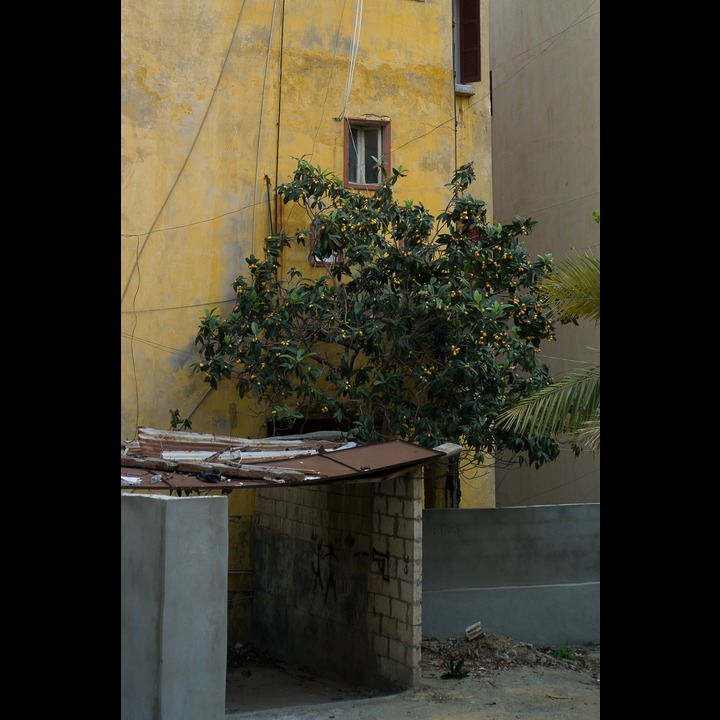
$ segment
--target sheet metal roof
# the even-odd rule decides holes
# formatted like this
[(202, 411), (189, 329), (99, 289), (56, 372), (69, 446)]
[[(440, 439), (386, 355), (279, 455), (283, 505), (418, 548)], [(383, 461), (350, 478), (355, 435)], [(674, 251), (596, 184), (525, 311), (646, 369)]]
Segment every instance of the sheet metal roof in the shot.
[[(419, 464), (425, 464), (439, 456), (444, 456), (443, 452), (428, 449), (406, 442), (398, 440), (352, 448), (329, 451), (320, 450), (318, 454), (273, 462), (272, 467), (298, 470), (307, 474), (322, 475), (328, 478), (345, 478), (381, 475), (391, 471)], [(251, 460), (248, 465), (255, 464)]]
[(139, 428), (138, 437), (121, 452), (121, 489), (168, 490), (178, 494), (217, 490), (225, 492), (245, 488), (306, 485), (349, 480), (374, 480), (398, 474), (413, 466), (426, 464), (447, 454), (443, 451), (425, 448), (399, 440), (355, 447), (345, 442), (339, 433), (313, 433), (306, 436), (278, 437), (261, 440)]

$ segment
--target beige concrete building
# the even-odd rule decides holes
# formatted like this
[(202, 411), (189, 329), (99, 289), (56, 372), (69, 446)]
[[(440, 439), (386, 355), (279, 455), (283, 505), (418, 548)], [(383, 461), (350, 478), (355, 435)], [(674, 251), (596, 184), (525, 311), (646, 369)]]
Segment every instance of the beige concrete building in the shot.
[[(593, 221), (592, 211), (600, 212), (600, 0), (489, 0), (490, 59), (492, 78), (492, 107), (493, 199), (495, 220), (502, 222), (520, 214), (540, 221), (528, 242), (533, 254), (552, 252), (557, 261), (571, 250), (595, 249), (599, 256), (600, 226)], [(533, 468), (504, 469), (499, 464), (495, 472), (497, 506), (598, 502), (600, 495), (600, 458), (584, 452), (577, 460), (570, 451), (563, 451), (559, 459), (537, 470)], [(599, 360), (599, 326), (584, 321), (580, 326), (558, 326), (558, 342), (543, 346), (541, 356), (555, 375), (585, 362)]]

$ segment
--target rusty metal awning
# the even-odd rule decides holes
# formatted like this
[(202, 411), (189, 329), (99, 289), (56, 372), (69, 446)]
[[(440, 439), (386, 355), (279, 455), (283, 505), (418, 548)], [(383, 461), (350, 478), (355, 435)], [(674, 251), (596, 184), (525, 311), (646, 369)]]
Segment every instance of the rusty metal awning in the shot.
[(361, 446), (345, 442), (339, 434), (310, 433), (306, 436), (278, 437), (259, 440), (140, 428), (137, 439), (121, 452), (121, 489), (168, 490), (177, 494), (220, 490), (226, 493), (236, 489), (316, 484), (349, 480), (376, 480), (397, 475), (416, 465), (424, 465), (447, 454), (441, 450), (424, 448), (408, 442), (398, 440)]
[[(318, 454), (273, 462), (272, 467), (297, 470), (308, 475), (316, 475), (331, 479), (339, 479), (365, 477), (375, 477), (418, 464), (425, 464), (439, 456), (445, 456), (442, 452), (425, 448), (406, 442), (397, 440), (353, 448), (330, 451), (320, 451)], [(248, 465), (259, 463), (261, 461), (248, 461)]]

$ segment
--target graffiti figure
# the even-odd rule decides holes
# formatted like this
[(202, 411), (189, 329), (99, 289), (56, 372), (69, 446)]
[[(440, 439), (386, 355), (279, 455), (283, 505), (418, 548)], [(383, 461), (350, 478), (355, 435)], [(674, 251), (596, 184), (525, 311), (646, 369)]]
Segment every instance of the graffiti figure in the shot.
[(328, 594), (331, 587), (333, 591), (334, 600), (337, 601), (337, 597), (335, 585), (334, 575), (332, 567), (332, 558), (337, 560), (337, 556), (334, 555), (332, 542), (328, 546), (328, 551), (323, 557), (328, 559), (328, 563), (329, 569), (327, 577), (327, 584), (325, 588), (324, 602), (327, 603)]
[(377, 561), (379, 565), (380, 570), (383, 580), (388, 581), (390, 580), (388, 568), (389, 564), (389, 553), (382, 553), (378, 551), (373, 548), (373, 561)]
[(316, 551), (317, 567), (312, 562), (312, 568), (315, 578), (313, 586), (313, 591), (314, 591), (319, 581), (321, 592), (325, 589), (324, 588), (320, 570), (322, 554), (322, 544), (318, 543)]

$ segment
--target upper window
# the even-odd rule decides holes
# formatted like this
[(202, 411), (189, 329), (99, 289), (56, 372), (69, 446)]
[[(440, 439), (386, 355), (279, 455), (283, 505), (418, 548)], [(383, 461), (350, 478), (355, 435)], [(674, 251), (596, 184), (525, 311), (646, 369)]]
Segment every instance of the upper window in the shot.
[(481, 81), (480, 12), (480, 0), (453, 0), (454, 61), (455, 65), (455, 84), (467, 84)]
[[(346, 118), (345, 127), (344, 149), (345, 157), (345, 185), (352, 188), (375, 189), (382, 185), (390, 160), (390, 121), (353, 120)], [(385, 170), (376, 166), (378, 158)]]

